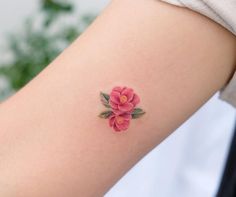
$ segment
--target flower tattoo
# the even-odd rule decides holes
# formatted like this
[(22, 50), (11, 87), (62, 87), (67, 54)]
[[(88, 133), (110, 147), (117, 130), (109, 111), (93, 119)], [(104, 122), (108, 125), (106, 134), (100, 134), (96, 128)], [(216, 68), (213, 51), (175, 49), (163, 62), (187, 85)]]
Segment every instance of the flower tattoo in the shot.
[(110, 94), (103, 93), (102, 91), (100, 94), (100, 98), (103, 105), (107, 108), (109, 108), (108, 110), (103, 112), (99, 114), (99, 117), (110, 120), (109, 121), (109, 126), (113, 128), (116, 132), (127, 130), (130, 124), (130, 120), (132, 119), (136, 119), (140, 117), (146, 113), (140, 108), (136, 107), (140, 100), (139, 96), (136, 94), (132, 88), (115, 86), (112, 90)]

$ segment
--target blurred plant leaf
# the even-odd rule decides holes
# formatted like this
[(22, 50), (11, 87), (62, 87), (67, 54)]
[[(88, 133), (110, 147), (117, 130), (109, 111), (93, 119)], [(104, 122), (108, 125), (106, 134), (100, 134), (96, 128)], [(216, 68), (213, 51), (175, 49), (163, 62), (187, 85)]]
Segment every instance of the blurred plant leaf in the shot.
[(64, 1), (54, 0), (43, 0), (42, 3), (42, 9), (47, 11), (60, 12), (68, 12), (72, 11), (73, 7), (72, 4)]
[(60, 14), (71, 13), (73, 10), (73, 5), (71, 3), (63, 1), (57, 0), (42, 0), (41, 3), (41, 10), (46, 13), (45, 17), (44, 26), (49, 26), (54, 22), (55, 18), (57, 18)]
[[(33, 78), (57, 57), (62, 51), (66, 47), (76, 38), (80, 35), (89, 24), (94, 20), (95, 16), (91, 14), (87, 14), (80, 17), (79, 18), (78, 24), (58, 25), (58, 28), (54, 28), (52, 32), (50, 27), (49, 29), (50, 24), (55, 23), (58, 21), (57, 15), (66, 13), (67, 14), (71, 13), (73, 9), (73, 5), (65, 2), (53, 0), (42, 0), (42, 8), (40, 12), (46, 20), (47, 22), (44, 21), (39, 27), (35, 28), (34, 24), (35, 24), (38, 18), (29, 17), (23, 25), (23, 31), (19, 33), (19, 32), (10, 34), (7, 39), (8, 53), (10, 53), (12, 57), (10, 60), (4, 63), (0, 63), (0, 76), (4, 76), (8, 80), (10, 87), (9, 92), (18, 90), (26, 84)], [(46, 27), (44, 23), (48, 23)]]

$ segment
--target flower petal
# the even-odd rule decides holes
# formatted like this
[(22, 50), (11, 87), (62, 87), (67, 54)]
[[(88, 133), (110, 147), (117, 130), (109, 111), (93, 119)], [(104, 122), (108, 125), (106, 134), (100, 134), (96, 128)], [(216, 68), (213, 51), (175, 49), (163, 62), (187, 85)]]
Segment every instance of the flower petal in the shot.
[(120, 109), (113, 109), (113, 113), (117, 115), (123, 114), (125, 112), (118, 110)]
[(122, 123), (124, 124), (116, 124), (116, 127), (120, 130), (127, 130), (129, 126), (130, 121), (128, 120), (126, 120)]
[(110, 117), (109, 120), (109, 126), (112, 127), (114, 126), (115, 120), (115, 116), (114, 115)]
[(112, 89), (112, 93), (114, 91), (116, 91), (120, 93), (122, 90), (122, 88), (118, 86), (117, 86)]
[(126, 89), (128, 88), (125, 86), (121, 89), (121, 93)]
[(115, 123), (113, 126), (113, 128), (116, 132), (120, 132), (121, 131), (120, 127), (119, 129)]
[(129, 113), (123, 113), (125, 114), (120, 114), (120, 116), (121, 116), (126, 120), (130, 120), (132, 117), (133, 116)]
[(135, 93), (131, 102), (134, 106), (135, 107), (140, 101), (140, 99), (138, 95), (136, 94)]
[(118, 104), (120, 103), (119, 97), (120, 99), (120, 93), (116, 91), (112, 91), (110, 95), (110, 97), (109, 101), (113, 101), (111, 102)]
[(132, 100), (134, 95), (133, 89), (129, 88), (126, 88), (126, 89), (122, 91), (121, 95), (125, 95), (127, 98), (127, 100), (128, 102)]
[(118, 105), (118, 108), (120, 111), (127, 112), (131, 111), (134, 107), (135, 106), (131, 103), (125, 103), (121, 105)]
[(114, 103), (113, 101), (109, 100), (109, 103), (112, 109), (118, 109), (118, 104)]

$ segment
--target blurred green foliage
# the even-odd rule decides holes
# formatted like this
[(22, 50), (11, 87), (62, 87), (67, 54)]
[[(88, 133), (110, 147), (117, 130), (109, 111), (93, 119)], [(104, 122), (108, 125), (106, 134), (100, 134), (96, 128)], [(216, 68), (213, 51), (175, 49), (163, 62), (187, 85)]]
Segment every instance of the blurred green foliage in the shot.
[(63, 1), (47, 0), (42, 0), (41, 5), (42, 11), (43, 11), (47, 14), (45, 15), (46, 17), (44, 23), (45, 26), (49, 26), (57, 16), (63, 13), (71, 13), (73, 11), (73, 7), (72, 4), (67, 3)]
[(94, 20), (95, 16), (91, 14), (78, 17), (77, 25), (59, 20), (62, 19), (66, 16), (73, 14), (74, 8), (73, 4), (67, 1), (51, 0), (41, 0), (41, 4), (39, 12), (36, 17), (29, 17), (23, 26), (23, 31), (20, 33), (14, 33), (10, 35), (7, 41), (8, 51), (11, 57), (6, 63), (0, 63), (0, 76), (4, 76), (8, 81), (10, 89), (14, 91), (18, 90), (26, 84), (42, 70), (66, 47), (78, 36), (82, 33), (87, 26)]

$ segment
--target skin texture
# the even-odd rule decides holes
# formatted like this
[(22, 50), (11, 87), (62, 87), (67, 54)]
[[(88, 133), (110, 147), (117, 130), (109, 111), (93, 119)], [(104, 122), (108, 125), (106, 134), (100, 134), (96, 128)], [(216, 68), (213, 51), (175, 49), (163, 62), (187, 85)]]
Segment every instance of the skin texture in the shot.
[[(153, 0), (114, 0), (95, 21), (82, 36), (78, 39), (41, 73), (24, 88), (0, 106), (0, 196), (9, 197), (57, 197), (72, 196), (94, 197), (101, 196), (119, 180), (131, 167), (169, 135), (201, 107), (214, 93), (227, 84), (235, 69), (235, 56), (236, 52), (235, 37), (219, 25), (200, 15), (189, 10), (173, 6)], [(109, 92), (116, 85), (132, 87), (137, 93), (142, 101), (139, 106), (147, 112), (143, 117), (132, 122), (127, 132), (116, 133), (107, 125), (107, 121), (96, 116), (104, 109), (99, 98), (100, 91)]]

